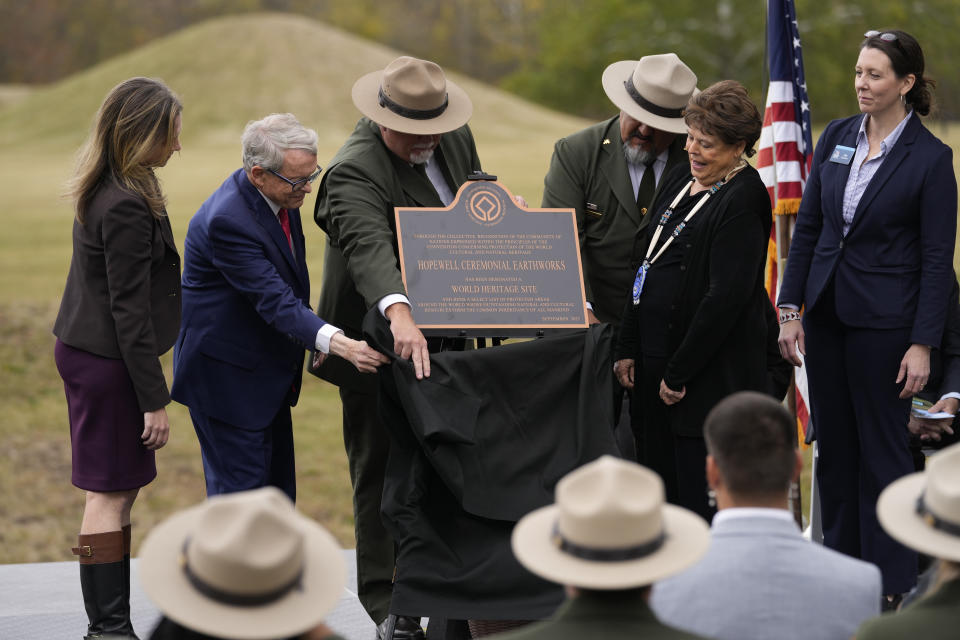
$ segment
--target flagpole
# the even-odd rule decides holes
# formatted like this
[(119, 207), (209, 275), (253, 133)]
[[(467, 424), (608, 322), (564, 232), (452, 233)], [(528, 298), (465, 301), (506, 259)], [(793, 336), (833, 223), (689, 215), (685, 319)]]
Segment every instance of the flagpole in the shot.
[[(784, 274), (792, 235), (792, 230), (795, 214), (775, 215), (778, 274)], [(802, 505), (802, 486), (799, 477), (791, 483), (790, 495), (791, 499), (790, 504), (795, 521), (800, 529), (804, 529)], [(789, 413), (797, 424), (796, 382), (796, 375), (794, 370), (785, 400)]]
[[(772, 301), (776, 299), (780, 278), (785, 270), (793, 226), (812, 157), (811, 123), (794, 0), (766, 0), (766, 28), (764, 70), (768, 84), (765, 98), (764, 126), (761, 134), (757, 167), (768, 190), (773, 208), (775, 225), (771, 234), (767, 268), (767, 288)], [(806, 378), (804, 373), (798, 385), (798, 370), (794, 369), (785, 404), (798, 425), (798, 439), (807, 426)], [(803, 528), (803, 518), (800, 503), (801, 490), (799, 480), (791, 484), (792, 510), (799, 527)]]

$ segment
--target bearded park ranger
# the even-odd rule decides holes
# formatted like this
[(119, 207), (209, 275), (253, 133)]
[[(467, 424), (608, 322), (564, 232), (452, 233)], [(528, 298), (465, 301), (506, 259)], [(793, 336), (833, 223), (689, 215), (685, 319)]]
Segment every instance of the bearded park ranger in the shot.
[[(662, 177), (676, 166), (687, 166), (687, 155), (684, 149), (686, 129), (681, 113), (688, 100), (696, 90), (697, 77), (674, 53), (644, 56), (638, 61), (620, 61), (607, 66), (601, 78), (606, 95), (620, 110), (620, 114), (557, 141), (544, 183), (543, 208), (574, 208), (576, 215), (589, 323), (606, 322), (618, 327), (636, 273), (632, 258), (635, 235), (647, 225), (646, 213)], [(623, 455), (635, 459), (635, 443), (627, 421), (628, 409), (624, 389), (615, 383), (613, 402), (617, 437)]]
[(681, 111), (696, 89), (697, 77), (674, 53), (669, 53), (613, 63), (603, 72), (602, 83), (607, 96), (621, 110), (618, 115), (557, 141), (544, 183), (543, 208), (575, 208), (578, 226), (585, 287), (591, 321), (618, 324), (633, 281), (635, 269), (630, 268), (635, 233), (646, 224), (645, 214), (662, 176), (676, 166), (686, 166), (687, 156), (684, 147), (686, 130)]
[[(440, 346), (430, 344), (415, 324), (400, 272), (394, 218), (394, 207), (441, 207), (449, 205), (469, 174), (481, 168), (472, 133), (467, 125), (473, 107), (464, 90), (448, 80), (436, 63), (403, 56), (391, 62), (383, 70), (364, 75), (352, 86), (353, 103), (364, 116), (331, 162), (320, 183), (314, 218), (328, 238), (318, 315), (360, 339), (362, 318), (374, 306), (389, 320), (396, 354), (412, 360), (418, 378), (430, 376), (429, 351)], [(338, 386), (343, 406), (343, 431), (353, 487), (357, 550), (358, 594), (362, 604), (378, 626), (378, 638), (389, 634), (388, 623), (394, 564), (394, 543), (379, 519), (389, 435), (378, 417), (376, 377), (353, 372), (334, 359), (315, 358), (314, 373)], [(418, 619), (399, 617), (392, 633), (392, 638), (423, 638)]]

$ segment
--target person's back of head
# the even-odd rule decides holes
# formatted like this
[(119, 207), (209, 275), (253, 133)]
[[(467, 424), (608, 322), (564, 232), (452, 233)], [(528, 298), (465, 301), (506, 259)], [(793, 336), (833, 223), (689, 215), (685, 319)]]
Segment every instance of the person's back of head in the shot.
[(770, 396), (755, 392), (739, 392), (726, 398), (716, 405), (708, 415), (704, 425), (704, 434), (708, 455), (708, 476), (710, 467), (715, 468), (723, 487), (738, 504), (784, 501), (791, 482), (799, 471), (800, 461), (797, 451), (797, 433), (795, 423), (784, 407)]

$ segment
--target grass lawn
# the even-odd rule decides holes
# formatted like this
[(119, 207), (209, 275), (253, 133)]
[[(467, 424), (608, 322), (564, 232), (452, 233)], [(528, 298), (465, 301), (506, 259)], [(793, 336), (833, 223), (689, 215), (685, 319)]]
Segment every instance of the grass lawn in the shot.
[[(0, 335), (0, 432), (5, 444), (0, 455), (0, 563), (69, 560), (79, 525), (84, 495), (70, 484), (70, 455), (66, 408), (61, 383), (54, 366), (52, 326), (70, 260), (72, 208), (58, 195), (71, 171), (73, 155), (101, 98), (118, 80), (134, 75), (162, 76), (185, 100), (183, 151), (160, 172), (176, 239), (181, 247), (189, 217), (239, 163), (239, 137), (244, 121), (275, 110), (291, 110), (320, 133), (320, 162), (325, 165), (359, 116), (349, 100), (350, 86), (361, 73), (382, 67), (398, 53), (300, 18), (275, 16), (232, 18), (191, 28), (33, 94), (22, 86), (0, 91)], [(511, 191), (537, 205), (554, 141), (587, 123), (545, 110), (466, 79), (459, 78), (475, 103), (472, 124), (485, 170), (496, 174)], [(349, 477), (342, 443), (339, 399), (334, 387), (308, 376), (294, 415), (300, 509), (329, 527), (345, 547), (354, 547)], [(134, 509), (134, 551), (150, 527), (177, 509), (202, 500), (204, 492), (198, 444), (185, 408), (173, 404), (169, 409), (173, 432), (169, 445), (157, 453), (159, 479), (144, 489)], [(324, 237), (311, 222), (313, 197), (302, 208), (314, 301), (320, 284)], [(298, 67), (264, 64), (264, 56), (250, 56), (257, 42), (274, 52), (270, 61), (286, 58), (311, 61)], [(934, 127), (934, 132), (960, 150), (960, 127)], [(802, 482), (804, 513), (809, 495), (809, 478)], [(163, 359), (170, 379), (170, 354)], [(202, 61), (195, 54), (203, 46)]]

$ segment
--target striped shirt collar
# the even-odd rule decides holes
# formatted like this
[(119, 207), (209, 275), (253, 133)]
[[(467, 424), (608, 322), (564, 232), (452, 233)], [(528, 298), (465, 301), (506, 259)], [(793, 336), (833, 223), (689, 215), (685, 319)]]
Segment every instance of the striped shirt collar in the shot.
[[(913, 114), (913, 109), (908, 109), (906, 115), (888, 136), (881, 141), (881, 151), (880, 155), (885, 156), (897, 141), (902, 133)], [(866, 142), (866, 130), (869, 114), (864, 114), (857, 135), (857, 147)]]

